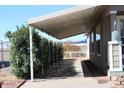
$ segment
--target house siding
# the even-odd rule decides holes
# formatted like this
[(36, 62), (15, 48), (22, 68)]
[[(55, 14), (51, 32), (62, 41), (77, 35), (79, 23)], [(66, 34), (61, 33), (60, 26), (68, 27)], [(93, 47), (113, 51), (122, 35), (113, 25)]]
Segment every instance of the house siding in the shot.
[[(108, 54), (107, 51), (108, 41), (112, 40), (111, 39), (111, 26), (110, 21), (111, 23), (110, 18), (110, 16), (108, 16), (100, 23), (101, 31), (101, 38), (100, 47), (101, 45), (100, 50), (101, 50), (100, 53), (101, 51), (100, 56), (98, 53), (97, 55), (96, 46), (94, 52), (95, 53), (90, 53), (90, 60), (99, 68), (105, 72), (107, 72), (108, 68), (107, 55)], [(92, 51), (91, 39), (90, 42), (90, 51)]]
[[(111, 15), (109, 13), (111, 11), (117, 11), (117, 16), (122, 15), (120, 16), (124, 15), (124, 6), (122, 5), (110, 5), (109, 7), (108, 5), (108, 15), (107, 13), (108, 17), (107, 15), (101, 23), (100, 22), (101, 26), (101, 32), (102, 30), (101, 39), (101, 48), (100, 46), (101, 50), (101, 56), (98, 56), (96, 52), (96, 50), (95, 48), (94, 53), (91, 52), (90, 55), (90, 59), (94, 64), (95, 62), (96, 66), (106, 72), (108, 71), (108, 65), (109, 67), (108, 60), (108, 41), (111, 41), (111, 34), (112, 30), (111, 26), (112, 28), (111, 23)], [(92, 52), (92, 47), (91, 40), (90, 38), (90, 52), (91, 50)]]

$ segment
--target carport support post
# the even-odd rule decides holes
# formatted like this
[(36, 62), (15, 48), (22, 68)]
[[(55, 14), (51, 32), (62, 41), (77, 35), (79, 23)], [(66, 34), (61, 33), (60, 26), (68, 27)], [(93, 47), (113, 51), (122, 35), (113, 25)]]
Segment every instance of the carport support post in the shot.
[(89, 55), (90, 51), (89, 46), (90, 39), (88, 35), (87, 38), (87, 51), (86, 55), (89, 60)]
[(34, 81), (34, 77), (33, 68), (33, 56), (32, 51), (33, 47), (32, 38), (32, 27), (29, 27), (30, 37), (29, 35), (30, 39), (30, 75), (31, 81)]

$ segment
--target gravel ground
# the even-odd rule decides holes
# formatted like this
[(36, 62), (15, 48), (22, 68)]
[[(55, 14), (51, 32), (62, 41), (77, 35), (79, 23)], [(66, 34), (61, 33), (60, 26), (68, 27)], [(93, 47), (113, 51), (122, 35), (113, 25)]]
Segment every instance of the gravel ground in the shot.
[(11, 72), (10, 66), (8, 67), (7, 67), (0, 69), (0, 80), (4, 81), (7, 80), (17, 80), (17, 79)]
[(5, 64), (4, 68), (0, 68), (0, 81), (2, 81), (2, 88), (16, 88), (20, 86), (22, 84), (26, 82), (24, 80), (20, 80), (15, 77), (11, 72), (11, 67), (9, 66), (11, 65)]

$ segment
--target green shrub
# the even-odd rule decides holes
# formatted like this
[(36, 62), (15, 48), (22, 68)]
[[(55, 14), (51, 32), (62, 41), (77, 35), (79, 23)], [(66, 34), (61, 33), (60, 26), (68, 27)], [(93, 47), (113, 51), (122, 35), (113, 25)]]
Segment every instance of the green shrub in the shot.
[[(21, 27), (17, 27), (17, 30), (14, 32), (9, 31), (6, 33), (6, 37), (9, 38), (11, 45), (11, 59), (12, 71), (18, 78), (22, 78), (26, 79), (30, 78), (30, 50), (29, 31), (29, 27), (27, 26), (23, 26)], [(33, 58), (34, 72), (34, 76), (39, 73), (43, 75), (46, 72), (50, 65), (52, 66), (55, 63), (59, 61), (63, 58), (63, 49), (62, 44), (58, 43), (54, 43), (45, 38), (41, 37), (35, 30), (34, 28), (32, 32), (33, 36), (33, 39), (32, 37), (33, 43)]]

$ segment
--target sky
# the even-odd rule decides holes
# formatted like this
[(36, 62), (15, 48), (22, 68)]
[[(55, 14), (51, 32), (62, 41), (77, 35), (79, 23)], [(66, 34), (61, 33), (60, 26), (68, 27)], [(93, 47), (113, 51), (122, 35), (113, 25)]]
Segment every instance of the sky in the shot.
[[(23, 6), (25, 5), (18, 6), (20, 5), (13, 5), (13, 6), (11, 5), (7, 6), (1, 5), (0, 8), (0, 40), (7, 41), (9, 40), (5, 38), (5, 33), (8, 31), (16, 31), (16, 27), (17, 25), (20, 26), (23, 24), (26, 24), (26, 21), (31, 18), (44, 15), (47, 14), (61, 10), (69, 8), (74, 7), (74, 5), (38, 5), (40, 6), (36, 5), (32, 5), (34, 6), (28, 5)], [(68, 41), (66, 40), (70, 41), (72, 40), (73, 41), (79, 41), (83, 39), (83, 35), (81, 35), (83, 34), (72, 37), (61, 40), (64, 41)], [(47, 37), (49, 36), (42, 34), (43, 35)], [(52, 37), (51, 38), (52, 40)]]

